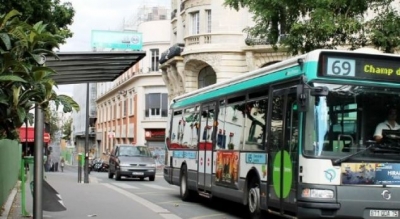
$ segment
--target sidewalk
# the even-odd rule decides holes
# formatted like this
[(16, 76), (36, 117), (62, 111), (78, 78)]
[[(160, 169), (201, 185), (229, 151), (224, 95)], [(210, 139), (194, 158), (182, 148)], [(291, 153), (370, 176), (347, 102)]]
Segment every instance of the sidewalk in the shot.
[[(100, 219), (119, 218), (123, 219), (128, 218), (137, 218), (140, 214), (140, 219), (158, 219), (167, 218), (165, 215), (161, 215), (139, 203), (134, 201), (122, 193), (109, 188), (109, 186), (98, 183), (96, 178), (90, 177), (90, 184), (82, 184), (77, 182), (77, 173), (73, 171), (74, 167), (71, 167), (71, 171), (66, 168), (65, 172), (46, 172), (46, 181), (61, 195), (63, 202), (67, 209), (66, 211), (58, 212), (47, 212), (43, 211), (43, 218), (78, 219), (93, 217)], [(21, 214), (21, 192), (19, 188), (18, 191), (10, 210), (7, 219), (13, 219), (34, 218), (32, 217), (23, 217)], [(29, 186), (26, 186), (26, 210), (32, 214), (33, 204), (33, 198)]]

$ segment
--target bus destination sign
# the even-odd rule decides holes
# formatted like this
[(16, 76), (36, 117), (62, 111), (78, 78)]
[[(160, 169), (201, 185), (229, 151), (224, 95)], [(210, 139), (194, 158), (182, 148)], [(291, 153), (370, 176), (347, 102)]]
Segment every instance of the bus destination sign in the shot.
[(400, 82), (400, 57), (364, 54), (336, 53), (338, 52), (324, 52), (320, 54), (319, 67), (319, 75), (323, 76), (352, 79), (371, 79), (375, 81), (388, 81), (386, 82), (395, 81)]

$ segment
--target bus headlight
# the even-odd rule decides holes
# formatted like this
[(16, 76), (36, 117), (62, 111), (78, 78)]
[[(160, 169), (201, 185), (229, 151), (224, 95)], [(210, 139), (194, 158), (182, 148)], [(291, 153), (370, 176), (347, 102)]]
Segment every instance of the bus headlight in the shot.
[(317, 198), (326, 199), (330, 199), (334, 198), (334, 192), (332, 190), (320, 189), (314, 189), (304, 188), (302, 192), (302, 197), (307, 198)]

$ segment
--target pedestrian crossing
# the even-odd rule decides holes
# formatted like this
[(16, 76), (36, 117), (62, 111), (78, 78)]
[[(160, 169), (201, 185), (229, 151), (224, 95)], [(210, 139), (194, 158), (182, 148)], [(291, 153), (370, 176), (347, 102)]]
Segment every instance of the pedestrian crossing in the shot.
[(120, 188), (130, 190), (146, 190), (150, 189), (155, 190), (169, 191), (177, 189), (174, 187), (176, 186), (162, 186), (154, 184), (148, 183), (136, 183), (133, 185), (130, 183), (117, 182), (115, 183), (109, 183)]

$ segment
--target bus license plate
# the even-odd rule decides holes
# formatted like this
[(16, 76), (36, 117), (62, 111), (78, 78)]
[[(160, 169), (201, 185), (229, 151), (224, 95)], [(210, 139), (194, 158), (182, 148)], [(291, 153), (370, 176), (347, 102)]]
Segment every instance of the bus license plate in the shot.
[(144, 173), (142, 172), (132, 172), (132, 175), (144, 175)]
[(394, 218), (399, 217), (399, 211), (395, 210), (370, 210), (370, 217), (392, 217)]

